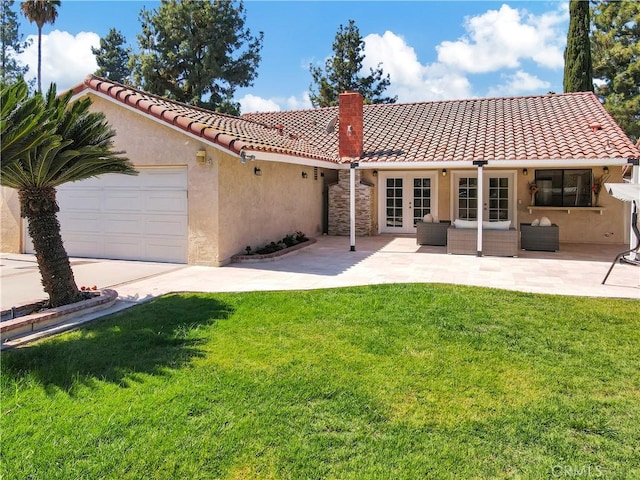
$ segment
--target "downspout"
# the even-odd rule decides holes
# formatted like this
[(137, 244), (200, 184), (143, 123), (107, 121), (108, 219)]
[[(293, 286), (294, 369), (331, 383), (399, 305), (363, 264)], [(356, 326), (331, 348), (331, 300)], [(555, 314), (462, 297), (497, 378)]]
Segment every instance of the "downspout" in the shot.
[(350, 251), (355, 251), (355, 227), (356, 205), (355, 201), (356, 177), (356, 169), (359, 165), (358, 162), (352, 162), (350, 165)]
[(473, 164), (478, 167), (477, 182), (478, 180), (477, 193), (478, 200), (477, 207), (477, 221), (478, 225), (477, 232), (477, 256), (481, 258), (483, 249), (483, 227), (484, 197), (483, 189), (484, 185), (483, 176), (483, 166), (489, 163), (483, 159), (478, 161), (473, 161)]

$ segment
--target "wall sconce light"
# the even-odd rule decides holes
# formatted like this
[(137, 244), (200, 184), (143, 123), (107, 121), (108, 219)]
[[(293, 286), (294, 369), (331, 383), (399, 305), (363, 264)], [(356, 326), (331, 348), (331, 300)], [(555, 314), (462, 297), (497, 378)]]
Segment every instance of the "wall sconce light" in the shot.
[(196, 161), (198, 165), (204, 165), (207, 163), (206, 156), (206, 151), (205, 149), (201, 149), (196, 152)]
[(378, 172), (377, 170), (373, 170), (372, 175), (374, 176), (372, 177), (376, 177), (378, 176)]
[(303, 179), (309, 178), (308, 177), (308, 175), (306, 171), (302, 171), (302, 174), (301, 175)]
[(251, 161), (255, 160), (255, 155), (247, 155), (245, 151), (243, 149), (240, 154), (241, 163), (244, 164), (249, 160)]
[(523, 176), (527, 176), (528, 174), (528, 170), (527, 168), (523, 168), (522, 172)]
[(261, 176), (262, 174), (262, 172), (260, 168), (258, 167), (254, 167), (254, 174), (257, 176)]
[(447, 169), (442, 169), (441, 172), (441, 173), (444, 178), (447, 174)]
[(609, 174), (609, 170), (608, 166), (604, 166), (603, 168), (603, 172), (605, 175)]

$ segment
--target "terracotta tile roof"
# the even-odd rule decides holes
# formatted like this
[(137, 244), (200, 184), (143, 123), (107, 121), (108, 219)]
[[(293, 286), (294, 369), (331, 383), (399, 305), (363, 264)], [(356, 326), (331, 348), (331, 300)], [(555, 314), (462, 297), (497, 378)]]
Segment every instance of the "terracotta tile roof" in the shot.
[(225, 148), (237, 154), (243, 150), (288, 155), (336, 163), (338, 154), (332, 155), (332, 151), (315, 147), (300, 136), (293, 135), (275, 127), (266, 126), (250, 119), (217, 113), (180, 103), (93, 75), (88, 75), (82, 84), (73, 88), (76, 94), (88, 89), (93, 90), (160, 120)]
[[(537, 96), (478, 99), (364, 106), (364, 151), (361, 162), (405, 162), (499, 160), (569, 160), (623, 159), (640, 156), (639, 145), (635, 146), (605, 110), (592, 92)], [(338, 107), (304, 110), (245, 114), (239, 117), (221, 114), (173, 101), (89, 74), (82, 84), (74, 88), (76, 93), (91, 89), (176, 127), (237, 153), (243, 150), (287, 155), (336, 163), (340, 161), (338, 154)]]
[[(494, 98), (364, 106), (364, 151), (361, 162), (400, 162), (498, 160), (554, 160), (623, 159), (638, 155), (638, 150), (609, 115), (592, 92), (508, 98)], [(337, 126), (332, 135), (326, 135), (326, 127), (332, 119), (337, 117), (338, 106), (315, 110), (244, 114), (243, 118), (273, 126), (282, 124), (284, 132), (304, 136), (318, 148), (333, 153), (337, 151)]]

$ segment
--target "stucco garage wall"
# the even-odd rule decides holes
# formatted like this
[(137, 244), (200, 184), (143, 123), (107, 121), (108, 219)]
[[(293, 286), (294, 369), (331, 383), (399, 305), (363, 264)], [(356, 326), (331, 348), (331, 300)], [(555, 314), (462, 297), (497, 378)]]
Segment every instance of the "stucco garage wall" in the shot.
[(17, 190), (5, 187), (0, 187), (0, 251), (7, 253), (21, 253), (21, 223), (19, 202)]
[(219, 154), (217, 149), (207, 148), (207, 156), (212, 160), (210, 165), (201, 166), (196, 163), (196, 152), (206, 146), (199, 141), (170, 127), (154, 121), (126, 108), (91, 94), (93, 102), (93, 109), (104, 113), (117, 134), (114, 141), (116, 150), (126, 150), (126, 155), (136, 167), (187, 166), (188, 173), (188, 263), (199, 265), (217, 265), (218, 225), (217, 209), (218, 197), (218, 163), (214, 158)]
[[(526, 207), (530, 204), (530, 195), (528, 191), (528, 183), (535, 180), (535, 169), (529, 167), (527, 176), (523, 176), (521, 168), (517, 172), (518, 223), (530, 223), (535, 219), (539, 219), (545, 216), (559, 226), (559, 239), (561, 243), (604, 244), (626, 244), (629, 240), (629, 205), (610, 196), (603, 188), (599, 198), (599, 203), (604, 209), (601, 215), (596, 211), (572, 209), (570, 215), (566, 211), (556, 210), (533, 210), (531, 215)], [(617, 183), (622, 182), (622, 167), (610, 167), (610, 177), (608, 182)], [(597, 176), (602, 174), (601, 167), (593, 167), (593, 173)]]
[[(322, 232), (322, 193), (323, 179), (318, 172), (318, 179), (314, 180), (313, 167), (262, 161), (249, 161), (245, 164), (240, 163), (240, 158), (222, 154), (219, 158), (219, 227), (219, 261), (226, 264), (234, 254), (243, 252), (246, 245), (256, 249), (269, 242), (278, 240), (288, 233), (300, 231), (311, 237), (316, 236)], [(261, 177), (254, 174), (254, 167), (260, 168), (262, 172)], [(302, 178), (302, 171), (307, 172), (308, 178)]]

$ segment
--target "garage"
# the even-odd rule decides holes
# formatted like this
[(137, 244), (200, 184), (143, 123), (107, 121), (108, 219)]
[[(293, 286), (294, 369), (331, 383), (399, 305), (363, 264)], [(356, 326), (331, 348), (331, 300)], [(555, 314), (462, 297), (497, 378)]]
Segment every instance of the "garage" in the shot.
[[(138, 176), (108, 174), (78, 182), (69, 183), (58, 187), (57, 198), (60, 208), (58, 215), (64, 245), (69, 256), (181, 263), (187, 263), (188, 235), (187, 167), (157, 168), (138, 168)], [(25, 228), (25, 251), (33, 254), (33, 246)]]

